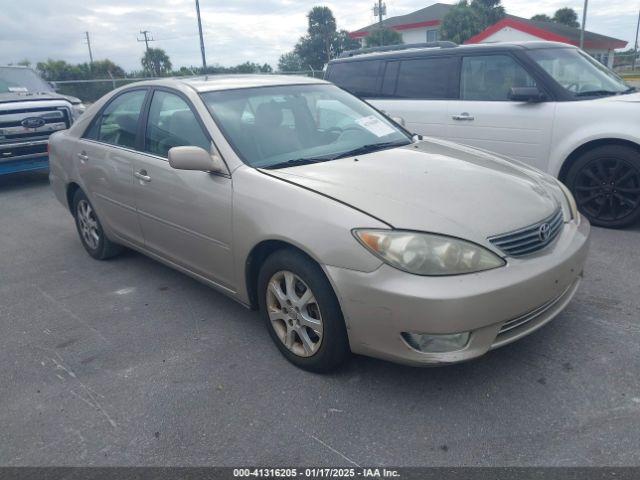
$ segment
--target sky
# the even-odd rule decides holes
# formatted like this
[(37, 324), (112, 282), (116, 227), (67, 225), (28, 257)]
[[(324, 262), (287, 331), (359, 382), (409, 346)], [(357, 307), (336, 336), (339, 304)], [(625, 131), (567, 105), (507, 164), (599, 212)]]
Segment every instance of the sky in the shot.
[[(12, 63), (27, 59), (34, 63), (51, 58), (77, 63), (89, 61), (84, 32), (89, 30), (94, 59), (110, 59), (129, 71), (140, 69), (140, 59), (144, 52), (144, 42), (137, 42), (141, 30), (149, 30), (155, 40), (150, 46), (164, 49), (170, 57), (174, 67), (200, 65), (201, 61), (194, 0), (0, 0), (0, 65)], [(322, 2), (317, 0), (200, 0), (208, 64), (234, 65), (248, 61), (270, 64), (276, 68), (280, 54), (291, 50), (300, 36), (306, 32), (306, 14), (314, 5), (326, 5), (332, 9), (340, 29), (355, 30), (373, 22), (373, 0), (340, 0)], [(640, 0), (590, 0), (586, 29), (625, 40), (633, 45)], [(508, 13), (528, 18), (537, 13), (553, 14), (556, 9), (567, 6), (575, 9), (582, 19), (583, 0), (502, 0)], [(404, 14), (432, 4), (431, 0), (386, 0), (389, 17)]]

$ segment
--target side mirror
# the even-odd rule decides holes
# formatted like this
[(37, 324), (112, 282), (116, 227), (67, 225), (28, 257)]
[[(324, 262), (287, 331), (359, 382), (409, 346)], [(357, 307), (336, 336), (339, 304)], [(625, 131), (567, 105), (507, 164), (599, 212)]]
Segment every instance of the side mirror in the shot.
[(545, 94), (540, 91), (537, 87), (511, 87), (509, 94), (509, 100), (521, 102), (526, 102), (535, 103), (544, 101), (546, 98)]
[(391, 119), (398, 124), (404, 127), (405, 127), (406, 123), (404, 119), (404, 118), (396, 116), (392, 116)]
[(224, 172), (226, 169), (220, 155), (215, 151), (215, 147), (211, 147), (214, 153), (207, 152), (204, 148), (193, 146), (178, 146), (170, 149), (168, 153), (168, 160), (172, 168), (180, 170), (190, 170), (212, 172)]

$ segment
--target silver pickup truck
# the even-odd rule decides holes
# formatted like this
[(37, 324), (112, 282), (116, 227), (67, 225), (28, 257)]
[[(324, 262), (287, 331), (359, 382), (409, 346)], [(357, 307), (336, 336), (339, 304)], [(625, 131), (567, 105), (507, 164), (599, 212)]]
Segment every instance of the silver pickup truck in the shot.
[(48, 160), (47, 145), (49, 136), (54, 132), (69, 128), (74, 121), (84, 110), (84, 106), (79, 99), (56, 93), (52, 85), (43, 80), (34, 70), (24, 67), (0, 66), (0, 175), (24, 171), (48, 169)]

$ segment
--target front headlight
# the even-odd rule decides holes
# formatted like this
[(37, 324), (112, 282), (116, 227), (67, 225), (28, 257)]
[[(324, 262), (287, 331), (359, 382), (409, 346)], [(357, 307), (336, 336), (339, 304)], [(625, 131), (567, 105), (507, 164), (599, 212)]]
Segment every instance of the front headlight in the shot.
[(572, 194), (566, 186), (560, 181), (556, 180), (559, 187), (562, 191), (566, 200), (567, 207), (570, 213), (572, 219), (579, 223), (580, 220), (580, 214), (578, 210), (576, 202)]
[(82, 103), (78, 103), (80, 104), (73, 104), (72, 107), (72, 116), (74, 121), (75, 121), (85, 112), (86, 108), (84, 104)]
[(434, 276), (454, 275), (478, 272), (504, 266), (507, 262), (490, 251), (476, 244), (455, 238), (440, 235), (406, 231), (355, 229), (353, 233), (363, 246), (390, 265), (406, 272), (419, 275)]

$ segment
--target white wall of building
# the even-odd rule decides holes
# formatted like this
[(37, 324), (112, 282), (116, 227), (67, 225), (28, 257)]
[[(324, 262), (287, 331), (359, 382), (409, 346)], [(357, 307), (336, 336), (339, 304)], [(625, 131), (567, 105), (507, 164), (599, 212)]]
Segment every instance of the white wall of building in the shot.
[[(439, 35), (436, 33), (440, 31), (438, 27), (422, 27), (420, 28), (405, 30), (400, 31), (404, 43), (407, 44), (420, 43), (424, 43), (428, 41), (435, 41), (439, 40)], [(429, 31), (434, 33), (428, 34)]]

